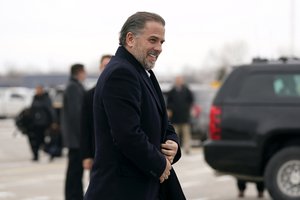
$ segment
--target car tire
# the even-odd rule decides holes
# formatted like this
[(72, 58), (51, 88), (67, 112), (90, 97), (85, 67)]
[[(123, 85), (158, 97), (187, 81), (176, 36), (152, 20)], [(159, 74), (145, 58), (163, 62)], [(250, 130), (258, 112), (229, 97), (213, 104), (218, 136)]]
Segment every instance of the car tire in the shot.
[(278, 152), (272, 157), (268, 163), (265, 171), (264, 180), (267, 188), (270, 194), (274, 200), (283, 200), (281, 199), (290, 200), (300, 200), (300, 147), (292, 146), (294, 147), (287, 147), (283, 149)]

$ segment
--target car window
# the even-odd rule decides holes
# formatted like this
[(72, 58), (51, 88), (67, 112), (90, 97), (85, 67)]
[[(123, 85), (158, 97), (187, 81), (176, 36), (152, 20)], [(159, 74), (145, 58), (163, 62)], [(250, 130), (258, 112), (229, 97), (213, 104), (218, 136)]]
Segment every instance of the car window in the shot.
[(238, 99), (248, 102), (274, 102), (294, 101), (300, 104), (300, 73), (283, 74), (281, 73), (253, 73), (246, 77), (243, 83), (240, 88), (238, 95)]
[(276, 95), (278, 96), (282, 96), (299, 97), (300, 95), (300, 74), (286, 74), (284, 75), (279, 75), (275, 77), (274, 82), (274, 90)]
[(25, 98), (21, 95), (16, 93), (12, 93), (10, 96), (12, 100), (17, 99), (15, 100), (19, 99), (17, 100), (22, 100)]

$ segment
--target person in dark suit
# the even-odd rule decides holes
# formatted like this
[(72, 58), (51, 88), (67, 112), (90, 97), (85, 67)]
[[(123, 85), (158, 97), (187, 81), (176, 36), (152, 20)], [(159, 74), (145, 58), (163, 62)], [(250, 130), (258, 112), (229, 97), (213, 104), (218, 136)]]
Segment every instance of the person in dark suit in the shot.
[(178, 144), (178, 138), (173, 127), (168, 121), (164, 99), (158, 83), (152, 70), (158, 57), (162, 50), (162, 45), (165, 39), (164, 19), (155, 13), (143, 12), (137, 12), (128, 18), (121, 30), (119, 39), (120, 45), (115, 54), (111, 59), (99, 78), (96, 86), (94, 98), (94, 116), (96, 151), (89, 186), (85, 195), (84, 200), (95, 200), (99, 199), (112, 200), (122, 200), (127, 199), (134, 200), (185, 199), (182, 189), (171, 164), (177, 162), (181, 156), (180, 148)]
[(190, 115), (190, 111), (192, 107), (194, 99), (192, 91), (189, 88), (184, 82), (184, 78), (181, 76), (177, 76), (175, 81), (175, 85), (172, 88), (167, 94), (167, 107), (169, 116), (171, 121), (174, 125), (175, 130), (183, 139), (183, 145), (185, 153), (188, 154), (190, 153), (191, 145), (191, 132)]
[(85, 90), (82, 84), (86, 77), (84, 66), (81, 64), (75, 64), (71, 66), (71, 77), (68, 83), (64, 92), (63, 100), (62, 117), (61, 116), (62, 124), (62, 133), (64, 146), (68, 148), (68, 164), (66, 176), (65, 189), (65, 200), (83, 200), (83, 185), (82, 180), (83, 174), (82, 159), (80, 151), (80, 130), (81, 122), (83, 97), (85, 92)]
[[(85, 93), (83, 102), (82, 113), (82, 124), (81, 129), (82, 127), (81, 136), (81, 145), (80, 145), (82, 157), (83, 160), (82, 163), (84, 169), (91, 170), (93, 163), (95, 148), (95, 141), (93, 113), (93, 99), (95, 88), (96, 87), (93, 87)], [(105, 67), (110, 60), (112, 56), (113, 55), (107, 54), (106, 54), (101, 57), (99, 66), (100, 74), (104, 69)]]

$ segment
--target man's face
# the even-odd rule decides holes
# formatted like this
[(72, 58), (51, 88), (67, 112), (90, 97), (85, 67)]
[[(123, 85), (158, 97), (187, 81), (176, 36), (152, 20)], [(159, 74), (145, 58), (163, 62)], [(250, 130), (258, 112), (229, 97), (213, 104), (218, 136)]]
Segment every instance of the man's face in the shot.
[(42, 95), (44, 92), (44, 90), (42, 86), (36, 86), (35, 91), (36, 89), (36, 94), (38, 95)]
[(143, 66), (146, 70), (149, 70), (153, 68), (158, 57), (162, 51), (162, 44), (164, 43), (165, 39), (165, 29), (163, 25), (161, 23), (150, 21), (145, 24), (145, 28), (141, 31), (141, 33), (135, 36), (133, 36), (131, 45), (133, 45), (129, 47), (129, 50), (134, 56)]
[(105, 57), (100, 64), (99, 68), (100, 70), (101, 73), (109, 62), (111, 58), (107, 57)]
[(175, 80), (175, 82), (176, 86), (180, 87), (181, 86), (184, 84), (184, 80), (183, 77), (179, 76), (177, 76)]
[(81, 82), (83, 82), (86, 78), (86, 74), (85, 70), (83, 70), (79, 72), (77, 78), (78, 76), (78, 80)]

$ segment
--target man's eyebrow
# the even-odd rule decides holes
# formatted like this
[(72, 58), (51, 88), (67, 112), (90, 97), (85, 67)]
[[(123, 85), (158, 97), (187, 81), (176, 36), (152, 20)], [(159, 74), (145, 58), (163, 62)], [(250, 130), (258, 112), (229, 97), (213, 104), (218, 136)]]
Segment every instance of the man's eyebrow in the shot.
[(150, 39), (154, 38), (161, 41), (161, 42), (165, 42), (165, 39), (161, 39), (157, 36), (153, 35), (149, 37)]

